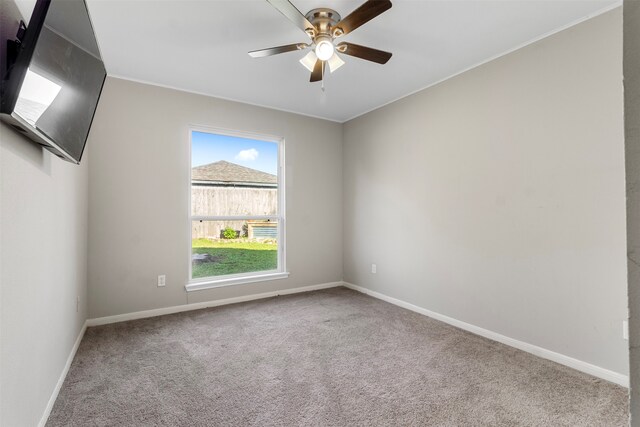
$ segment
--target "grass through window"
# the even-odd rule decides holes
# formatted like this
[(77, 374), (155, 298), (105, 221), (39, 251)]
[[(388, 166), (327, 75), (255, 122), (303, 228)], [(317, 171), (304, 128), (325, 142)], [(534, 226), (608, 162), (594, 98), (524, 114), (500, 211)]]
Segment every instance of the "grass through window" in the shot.
[(277, 270), (277, 244), (275, 240), (256, 241), (244, 239), (227, 240), (207, 239), (201, 238), (192, 240), (192, 254), (208, 254), (209, 256), (193, 260), (192, 273), (192, 278), (198, 278), (260, 271)]

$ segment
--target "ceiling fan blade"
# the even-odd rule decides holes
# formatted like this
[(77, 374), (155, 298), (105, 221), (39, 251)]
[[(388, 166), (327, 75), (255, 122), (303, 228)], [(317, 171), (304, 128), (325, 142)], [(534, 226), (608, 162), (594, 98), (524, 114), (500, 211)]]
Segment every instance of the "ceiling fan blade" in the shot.
[(392, 4), (390, 0), (367, 0), (367, 1), (335, 25), (332, 31), (334, 37), (338, 37), (349, 33), (381, 14), (392, 7)]
[(266, 0), (279, 11), (296, 26), (301, 29), (311, 38), (316, 34), (316, 30), (314, 27), (307, 19), (291, 2), (287, 0)]
[(283, 53), (294, 51), (302, 50), (310, 46), (309, 44), (301, 43), (293, 44), (281, 46), (258, 50), (252, 51), (248, 53), (251, 57), (256, 58), (270, 56), (278, 54)]
[(310, 82), (314, 82), (321, 81), (323, 78), (323, 70), (324, 62), (320, 60), (317, 60), (314, 67), (312, 74), (311, 72)]
[(386, 64), (391, 57), (392, 53), (379, 50), (355, 44), (352, 43), (342, 42), (335, 47), (341, 53), (381, 64)]

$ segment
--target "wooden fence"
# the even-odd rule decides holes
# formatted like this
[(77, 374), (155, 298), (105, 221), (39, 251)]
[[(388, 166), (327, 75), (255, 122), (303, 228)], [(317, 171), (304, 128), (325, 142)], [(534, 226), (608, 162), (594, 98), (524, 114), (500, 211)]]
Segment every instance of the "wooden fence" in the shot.
[[(192, 184), (191, 193), (192, 216), (212, 216), (273, 215), (277, 214), (277, 188), (228, 187)], [(192, 226), (192, 238), (220, 238), (222, 230), (229, 227), (243, 234), (247, 232), (247, 221), (193, 221)]]

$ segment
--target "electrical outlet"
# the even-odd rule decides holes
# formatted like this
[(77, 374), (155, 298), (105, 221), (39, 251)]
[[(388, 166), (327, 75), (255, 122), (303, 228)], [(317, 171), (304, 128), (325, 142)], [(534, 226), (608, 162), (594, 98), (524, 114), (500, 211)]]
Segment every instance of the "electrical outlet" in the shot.
[(372, 274), (376, 274), (377, 272), (377, 265), (375, 264), (371, 264), (371, 272)]
[(629, 340), (629, 324), (628, 320), (624, 320), (623, 323), (623, 328), (622, 335), (624, 340)]
[(166, 276), (164, 275), (159, 275), (158, 277), (157, 286), (160, 287), (164, 287), (166, 284)]
[(77, 296), (76, 303), (76, 312), (79, 312), (80, 298), (81, 297)]

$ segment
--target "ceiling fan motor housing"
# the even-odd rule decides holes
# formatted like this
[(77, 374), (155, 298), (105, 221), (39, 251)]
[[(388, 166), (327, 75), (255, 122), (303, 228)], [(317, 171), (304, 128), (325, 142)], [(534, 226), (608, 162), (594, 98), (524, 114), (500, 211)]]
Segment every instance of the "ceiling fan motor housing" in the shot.
[(334, 10), (327, 8), (316, 8), (308, 12), (305, 16), (310, 23), (316, 28), (318, 32), (315, 36), (314, 39), (320, 36), (327, 36), (332, 38), (332, 29), (341, 20), (341, 16)]

